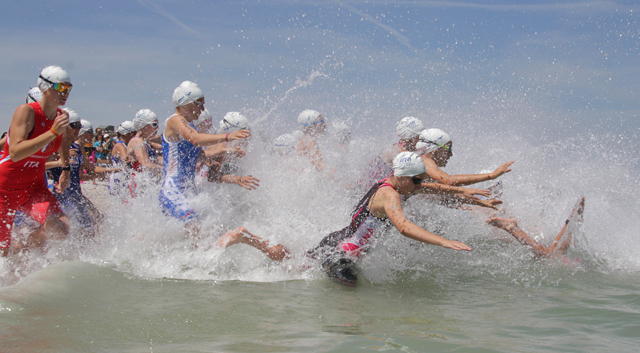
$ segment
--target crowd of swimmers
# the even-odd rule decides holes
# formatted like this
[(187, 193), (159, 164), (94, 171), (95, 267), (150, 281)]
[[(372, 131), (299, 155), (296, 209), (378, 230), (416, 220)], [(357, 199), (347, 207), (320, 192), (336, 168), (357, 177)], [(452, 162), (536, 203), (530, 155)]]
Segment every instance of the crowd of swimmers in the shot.
[[(248, 119), (238, 112), (227, 113), (216, 130), (211, 116), (205, 108), (204, 94), (196, 83), (186, 80), (175, 89), (172, 98), (176, 110), (161, 126), (157, 115), (150, 109), (140, 109), (131, 121), (124, 121), (116, 128), (117, 136), (110, 151), (104, 151), (104, 140), (95, 141), (93, 127), (73, 110), (65, 107), (72, 87), (68, 73), (58, 65), (43, 68), (36, 85), (27, 96), (27, 103), (16, 108), (7, 135), (0, 142), (0, 253), (6, 257), (19, 252), (45, 248), (50, 240), (65, 239), (74, 228), (84, 237), (94, 237), (99, 234), (102, 215), (89, 199), (82, 194), (81, 181), (102, 178), (108, 180), (110, 194), (124, 201), (145, 190), (144, 183), (153, 178), (160, 184), (158, 201), (163, 213), (184, 223), (186, 233), (197, 240), (201, 232), (201, 217), (191, 204), (202, 182), (233, 183), (250, 190), (260, 186), (260, 180), (251, 175), (241, 175), (233, 162), (244, 155), (250, 131)], [(470, 251), (470, 247), (462, 242), (445, 239), (414, 224), (403, 213), (403, 201), (415, 194), (435, 194), (442, 203), (454, 207), (465, 204), (486, 209), (496, 209), (501, 203), (494, 191), (467, 187), (474, 184), (495, 179), (510, 171), (511, 162), (505, 163), (490, 173), (450, 175), (442, 170), (453, 155), (452, 138), (440, 129), (426, 129), (421, 121), (414, 117), (405, 117), (397, 123), (398, 143), (383, 150), (370, 166), (367, 177), (361, 180), (366, 191), (355, 207), (347, 226), (326, 236), (303, 255), (317, 260), (330, 277), (347, 284), (355, 284), (357, 279), (356, 263), (373, 245), (382, 228), (393, 226), (404, 236), (417, 241), (450, 249)], [(299, 131), (275, 138), (274, 149), (307, 157), (316, 169), (338, 178), (322, 156), (316, 139), (327, 130), (327, 120), (318, 111), (306, 110), (298, 115)], [(238, 244), (251, 245), (273, 260), (282, 261), (295, 255), (282, 244), (275, 244), (243, 227), (239, 227), (222, 235), (217, 243), (219, 249)], [(567, 239), (561, 241), (566, 225), (550, 246), (546, 247), (529, 238), (512, 218), (488, 218), (489, 224), (506, 231), (522, 243), (530, 247), (536, 256), (547, 257), (557, 252), (565, 252), (568, 245)], [(92, 163), (84, 146), (100, 146), (100, 157), (110, 156), (109, 163)], [(26, 219), (35, 224), (23, 239), (13, 239), (14, 228)], [(348, 143), (349, 129), (343, 122), (333, 125), (340, 143)], [(574, 211), (581, 216), (584, 205), (583, 198)], [(54, 183), (48, 186), (46, 171)]]

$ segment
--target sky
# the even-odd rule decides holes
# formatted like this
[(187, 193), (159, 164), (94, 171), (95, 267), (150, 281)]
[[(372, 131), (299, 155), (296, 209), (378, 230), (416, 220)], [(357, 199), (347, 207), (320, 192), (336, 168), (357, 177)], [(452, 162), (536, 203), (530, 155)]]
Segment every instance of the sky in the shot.
[(274, 135), (295, 129), (297, 113), (305, 109), (318, 109), (327, 119), (347, 121), (355, 131), (372, 134), (393, 133), (395, 122), (407, 114), (421, 118), (425, 125), (463, 131), (467, 129), (503, 129), (530, 139), (544, 141), (572, 134), (609, 133), (637, 139), (640, 134), (640, 42), (639, 5), (634, 1), (583, 0), (563, 1), (201, 1), (148, 0), (128, 1), (31, 1), (27, 7), (24, 2), (10, 0), (4, 2), (0, 25), (1, 64), (0, 107), (1, 131), (7, 131), (13, 113), (46, 65), (60, 65), (69, 72), (74, 87), (67, 105), (96, 126), (131, 120), (139, 109), (150, 108), (163, 119), (173, 113), (172, 92), (184, 79), (197, 82), (205, 92), (206, 106), (217, 121), (228, 111), (241, 111), (255, 126)]

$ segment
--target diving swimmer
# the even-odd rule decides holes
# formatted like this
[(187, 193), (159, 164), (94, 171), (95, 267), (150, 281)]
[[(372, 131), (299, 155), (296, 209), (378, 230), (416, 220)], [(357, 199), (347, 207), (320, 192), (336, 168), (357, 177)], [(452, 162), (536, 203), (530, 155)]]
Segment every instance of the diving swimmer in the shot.
[[(412, 152), (402, 152), (393, 159), (393, 175), (379, 181), (363, 197), (352, 214), (352, 221), (350, 225), (325, 237), (318, 246), (305, 254), (310, 257), (319, 260), (330, 277), (342, 283), (353, 285), (357, 280), (357, 274), (354, 267), (355, 262), (370, 249), (379, 233), (379, 229), (391, 223), (403, 236), (422, 242), (455, 250), (472, 250), (469, 246), (458, 241), (448, 240), (425, 230), (406, 219), (403, 213), (402, 202), (406, 197), (419, 193), (441, 193), (453, 195), (470, 204), (493, 208), (502, 202), (498, 200), (481, 200), (474, 195), (485, 194), (484, 190), (458, 187), (434, 183), (422, 183), (426, 176), (424, 164), (418, 155)], [(228, 247), (235, 244), (246, 244), (257, 248), (273, 260), (280, 261), (290, 257), (290, 251), (280, 244), (271, 245), (269, 241), (250, 233), (244, 228), (238, 228), (222, 236), (218, 243), (218, 247)]]

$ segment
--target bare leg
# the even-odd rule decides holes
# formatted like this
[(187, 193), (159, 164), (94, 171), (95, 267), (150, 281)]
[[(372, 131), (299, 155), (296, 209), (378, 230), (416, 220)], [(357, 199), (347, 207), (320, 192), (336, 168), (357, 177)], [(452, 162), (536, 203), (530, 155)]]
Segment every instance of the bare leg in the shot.
[(572, 238), (573, 234), (569, 233), (569, 234), (563, 242), (559, 244), (559, 242), (567, 228), (572, 217), (577, 211), (578, 217), (578, 221), (582, 221), (582, 216), (584, 209), (585, 200), (583, 196), (576, 206), (572, 211), (561, 230), (552, 243), (549, 247), (550, 252), (560, 251), (562, 254), (566, 254)]
[(529, 246), (535, 255), (539, 257), (548, 257), (551, 253), (549, 250), (528, 236), (523, 230), (519, 228), (515, 220), (495, 217), (488, 220), (487, 223), (495, 227), (502, 229), (506, 231), (515, 237), (521, 244)]
[(67, 216), (61, 213), (59, 213), (48, 217), (43, 225), (28, 235), (25, 246), (26, 249), (35, 248), (42, 248), (45, 246), (47, 239), (61, 240), (67, 238), (69, 231), (69, 220)]
[(269, 241), (252, 234), (244, 227), (240, 227), (221, 236), (221, 238), (217, 244), (217, 248), (225, 248), (237, 244), (244, 244), (252, 246), (266, 254), (271, 259), (275, 261), (281, 261), (290, 257), (290, 251), (280, 244), (274, 245), (270, 245)]

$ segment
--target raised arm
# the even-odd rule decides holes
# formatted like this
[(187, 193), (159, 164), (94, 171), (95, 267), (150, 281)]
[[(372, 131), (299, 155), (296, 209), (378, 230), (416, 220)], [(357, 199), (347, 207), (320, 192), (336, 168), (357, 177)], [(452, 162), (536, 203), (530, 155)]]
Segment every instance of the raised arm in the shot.
[[(11, 143), (9, 149), (10, 158), (15, 162), (19, 161), (32, 155), (37, 152), (49, 143), (57, 138), (56, 134), (61, 135), (65, 132), (68, 127), (68, 113), (65, 111), (58, 111), (51, 130), (29, 140), (28, 137), (34, 127), (35, 119), (35, 114), (33, 108), (27, 104), (23, 104), (18, 107), (15, 112), (11, 123), (10, 132), (10, 139)], [(66, 160), (68, 160), (68, 150)]]
[[(414, 224), (406, 219), (403, 213), (401, 202), (399, 194), (385, 190), (381, 196), (384, 197), (384, 210), (387, 216), (402, 235), (415, 240), (429, 244), (436, 245), (456, 250), (473, 250), (468, 246), (462, 242), (448, 240), (425, 230)], [(382, 189), (377, 192), (383, 191)]]

